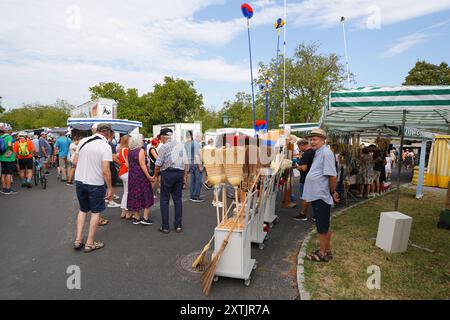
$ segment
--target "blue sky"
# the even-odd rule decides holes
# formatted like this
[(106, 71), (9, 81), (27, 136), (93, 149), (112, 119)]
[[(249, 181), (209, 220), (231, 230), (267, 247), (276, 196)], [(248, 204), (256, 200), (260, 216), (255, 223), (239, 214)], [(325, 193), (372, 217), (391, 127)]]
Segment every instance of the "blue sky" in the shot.
[[(163, 2), (139, 0), (124, 1), (104, 0), (91, 1), (75, 0), (69, 4), (58, 0), (24, 1), (2, 0), (0, 6), (0, 92), (5, 107), (16, 107), (30, 102), (53, 103), (61, 97), (76, 105), (89, 100), (88, 87), (100, 82), (115, 81), (125, 86), (138, 88), (141, 93), (149, 91), (167, 75), (194, 80), (196, 89), (203, 94), (206, 106), (220, 108), (225, 100), (232, 99), (237, 91), (250, 92), (248, 51), (245, 21), (240, 12), (242, 1), (228, 0), (167, 0)], [(379, 85), (400, 85), (409, 70), (419, 58), (433, 63), (450, 62), (450, 0), (307, 0), (299, 1), (287, 0), (287, 55), (292, 55), (295, 46), (301, 42), (319, 42), (323, 53), (333, 52), (344, 56), (342, 29), (338, 19), (343, 15), (347, 17), (346, 24), (350, 69), (355, 74), (356, 86)], [(266, 62), (275, 57), (276, 37), (273, 22), (283, 14), (283, 1), (258, 0), (247, 2), (253, 6), (255, 13), (251, 21), (251, 27), (254, 73), (259, 60)]]

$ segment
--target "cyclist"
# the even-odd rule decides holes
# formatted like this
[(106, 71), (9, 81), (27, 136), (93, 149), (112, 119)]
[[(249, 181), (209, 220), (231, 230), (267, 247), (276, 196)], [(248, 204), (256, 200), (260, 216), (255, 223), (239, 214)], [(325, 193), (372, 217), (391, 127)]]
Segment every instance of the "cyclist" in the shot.
[(44, 131), (41, 133), (41, 137), (39, 140), (39, 146), (38, 157), (40, 158), (40, 162), (43, 167), (45, 171), (45, 175), (50, 173), (48, 170), (49, 166), (50, 156), (52, 155), (52, 151), (51, 147), (47, 141), (47, 135)]
[(33, 160), (34, 146), (31, 140), (27, 138), (27, 134), (24, 132), (20, 132), (18, 140), (13, 144), (13, 150), (17, 157), (19, 165), (19, 175), (21, 179), (21, 186), (23, 187), (32, 188), (31, 182), (33, 175)]

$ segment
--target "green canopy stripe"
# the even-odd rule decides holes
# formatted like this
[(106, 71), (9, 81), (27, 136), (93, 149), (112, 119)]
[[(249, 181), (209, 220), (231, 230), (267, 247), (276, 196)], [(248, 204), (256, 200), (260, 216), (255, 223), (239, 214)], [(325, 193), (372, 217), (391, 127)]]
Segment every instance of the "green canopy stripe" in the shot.
[(374, 107), (394, 107), (407, 106), (411, 107), (418, 106), (445, 106), (450, 107), (450, 99), (448, 100), (428, 100), (406, 101), (383, 101), (369, 102), (365, 101), (353, 102), (331, 102), (331, 108), (348, 107), (357, 107), (361, 108)]
[(450, 89), (432, 89), (430, 90), (407, 90), (385, 91), (359, 92), (358, 91), (346, 92), (331, 92), (331, 98), (358, 97), (376, 97), (409, 96), (432, 95), (450, 95)]

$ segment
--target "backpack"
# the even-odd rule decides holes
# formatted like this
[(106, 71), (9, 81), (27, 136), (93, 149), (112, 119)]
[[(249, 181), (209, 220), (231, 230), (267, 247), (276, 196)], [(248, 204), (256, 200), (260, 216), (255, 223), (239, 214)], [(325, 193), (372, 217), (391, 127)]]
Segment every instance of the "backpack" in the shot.
[(19, 140), (18, 147), (18, 155), (22, 157), (25, 157), (30, 155), (31, 154), (28, 148), (28, 142), (25, 140), (24, 142), (20, 142)]
[(1, 136), (0, 139), (0, 155), (3, 155), (7, 150), (7, 146), (4, 139), (5, 139), (5, 136)]

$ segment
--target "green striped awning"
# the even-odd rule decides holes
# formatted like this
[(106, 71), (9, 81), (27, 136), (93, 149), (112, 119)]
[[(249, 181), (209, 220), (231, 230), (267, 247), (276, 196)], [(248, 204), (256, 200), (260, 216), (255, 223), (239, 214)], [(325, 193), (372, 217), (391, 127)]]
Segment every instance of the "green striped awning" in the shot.
[(406, 110), (406, 120), (407, 126), (412, 128), (436, 130), (448, 132), (450, 123), (450, 86), (404, 86), (402, 87), (368, 87), (330, 92), (329, 101), (322, 120), (325, 125), (336, 126), (346, 126), (363, 128), (367, 126), (378, 125), (402, 125), (403, 110)]

